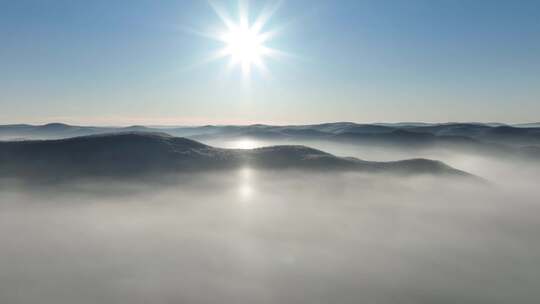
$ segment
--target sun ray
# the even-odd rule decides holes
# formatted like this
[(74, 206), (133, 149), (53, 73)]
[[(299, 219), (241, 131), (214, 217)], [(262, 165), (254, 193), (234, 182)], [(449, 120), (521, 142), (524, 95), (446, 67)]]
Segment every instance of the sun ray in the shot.
[(239, 14), (239, 23), (241, 27), (249, 27), (249, 2), (245, 0), (239, 0), (238, 4)]
[(211, 7), (216, 14), (221, 20), (228, 29), (230, 29), (235, 26), (234, 25), (233, 19), (231, 17), (225, 9), (219, 5), (214, 1), (208, 1), (208, 2)]
[(267, 4), (263, 9), (261, 13), (258, 18), (257, 18), (253, 24), (253, 29), (259, 32), (260, 32), (279, 8), (283, 2), (282, 0), (274, 2), (272, 5)]

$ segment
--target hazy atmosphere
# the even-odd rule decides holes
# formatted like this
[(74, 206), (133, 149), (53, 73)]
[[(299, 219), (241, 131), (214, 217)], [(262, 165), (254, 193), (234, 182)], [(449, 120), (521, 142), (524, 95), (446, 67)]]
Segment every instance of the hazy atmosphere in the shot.
[(190, 303), (341, 304), (498, 303), (535, 304), (540, 302), (540, 151), (540, 1), (365, 1), (285, 0), (134, 1), (0, 0), (0, 304), (96, 304)]

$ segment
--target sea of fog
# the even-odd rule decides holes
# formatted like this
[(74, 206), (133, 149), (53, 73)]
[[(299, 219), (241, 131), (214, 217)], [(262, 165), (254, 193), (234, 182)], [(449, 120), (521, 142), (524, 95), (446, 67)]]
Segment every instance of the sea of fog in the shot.
[(348, 173), (311, 174), (299, 172), (262, 172), (247, 168), (227, 173), (180, 176), (141, 183), (105, 180), (80, 181), (59, 185), (33, 185), (7, 180), (0, 189), (0, 303), (12, 304), (179, 303), (355, 303), (538, 303), (540, 296), (540, 216), (540, 164), (532, 162), (430, 150), (415, 155), (411, 152), (340, 146), (323, 146), (318, 147), (340, 155), (357, 156), (371, 161), (421, 156), (443, 160), (455, 167), (482, 176), (487, 182), (473, 183), (457, 179), (423, 176), (409, 178)]

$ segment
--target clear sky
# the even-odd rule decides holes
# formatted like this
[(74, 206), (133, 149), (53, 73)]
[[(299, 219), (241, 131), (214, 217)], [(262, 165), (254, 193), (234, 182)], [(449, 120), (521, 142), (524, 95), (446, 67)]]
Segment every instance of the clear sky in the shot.
[[(230, 66), (227, 58), (206, 61), (224, 44), (205, 35), (224, 29), (224, 24), (206, 0), (157, 1), (153, 0), (0, 0), (0, 123), (42, 123), (56, 121), (79, 124), (122, 125), (138, 124), (161, 125), (274, 123), (279, 124), (333, 121), (376, 122), (417, 121), (482, 121), (521, 122), (540, 121), (540, 1), (452, 0), (369, 0), (284, 0), (264, 27), (265, 31), (278, 31), (265, 45), (281, 52), (279, 56), (265, 58), (266, 72), (254, 68), (247, 78), (238, 66)], [(265, 5), (276, 1), (249, 1), (250, 16), (255, 18)], [(237, 0), (216, 1), (237, 20)]]

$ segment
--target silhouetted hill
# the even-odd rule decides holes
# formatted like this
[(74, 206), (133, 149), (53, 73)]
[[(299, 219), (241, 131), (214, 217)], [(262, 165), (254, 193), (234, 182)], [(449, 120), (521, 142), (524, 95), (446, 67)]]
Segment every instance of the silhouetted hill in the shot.
[(77, 177), (104, 176), (135, 176), (153, 174), (201, 172), (215, 170), (234, 169), (247, 166), (258, 168), (277, 170), (290, 169), (304, 170), (377, 172), (393, 174), (427, 174), (461, 176), (470, 176), (466, 173), (452, 168), (440, 162), (424, 159), (417, 159), (392, 162), (372, 162), (349, 158), (338, 157), (322, 151), (303, 146), (277, 146), (248, 150), (222, 149), (209, 146), (190, 139), (174, 137), (164, 133), (147, 133), (134, 132), (128, 133), (97, 135), (58, 140), (0, 142), (0, 177), (49, 178), (57, 179)]
[(48, 124), (35, 126), (33, 125), (6, 125), (0, 126), (0, 140), (21, 139), (57, 139), (96, 134), (100, 134), (110, 132), (114, 132), (117, 128), (99, 127), (73, 126), (60, 123), (52, 123)]

